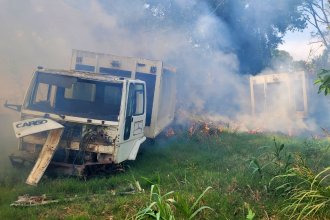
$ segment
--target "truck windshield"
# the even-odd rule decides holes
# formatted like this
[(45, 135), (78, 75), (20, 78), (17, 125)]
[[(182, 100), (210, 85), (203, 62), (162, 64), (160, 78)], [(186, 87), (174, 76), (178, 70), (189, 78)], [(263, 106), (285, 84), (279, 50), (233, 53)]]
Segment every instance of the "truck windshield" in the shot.
[(104, 82), (82, 79), (74, 77), (43, 73), (39, 72), (36, 76), (34, 85), (26, 102), (25, 107), (28, 109), (49, 113), (68, 115), (72, 116), (96, 119), (105, 120), (117, 121), (120, 110), (120, 106), (122, 93), (122, 83), (118, 83)]

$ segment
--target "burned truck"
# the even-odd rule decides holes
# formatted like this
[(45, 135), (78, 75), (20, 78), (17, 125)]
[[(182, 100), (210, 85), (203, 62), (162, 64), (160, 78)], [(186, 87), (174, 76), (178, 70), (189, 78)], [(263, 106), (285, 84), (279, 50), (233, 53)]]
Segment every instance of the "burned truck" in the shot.
[(280, 108), (288, 112), (293, 116), (302, 118), (307, 116), (308, 111), (307, 98), (307, 85), (304, 71), (296, 72), (285, 73), (287, 72), (269, 74), (253, 76), (250, 77), (250, 87), (252, 114), (257, 115), (264, 113), (268, 113), (275, 114), (274, 112), (278, 112), (279, 107)]
[(266, 129), (272, 131), (280, 131), (291, 135), (295, 133), (300, 133), (308, 130), (308, 126), (306, 123), (308, 115), (308, 101), (307, 80), (304, 71), (298, 71), (296, 72), (285, 72), (275, 73), (253, 76), (250, 77), (250, 84), (251, 106), (252, 113), (254, 120), (254, 125), (263, 130)]
[(11, 155), (10, 160), (14, 165), (31, 162), (34, 166), (26, 182), (32, 185), (36, 185), (43, 175), (47, 167), (58, 170), (66, 174), (84, 175), (88, 171), (96, 169), (107, 169), (110, 165), (118, 164), (126, 160), (135, 160), (141, 144), (148, 138), (154, 138), (167, 126), (171, 123), (174, 117), (175, 103), (175, 69), (163, 66), (163, 62), (138, 58), (124, 57), (78, 50), (73, 50), (70, 71), (39, 68), (35, 71), (22, 105), (17, 106), (8, 104), (6, 106), (20, 111), (21, 121), (14, 123), (15, 136), (19, 138), (19, 146), (20, 154)]

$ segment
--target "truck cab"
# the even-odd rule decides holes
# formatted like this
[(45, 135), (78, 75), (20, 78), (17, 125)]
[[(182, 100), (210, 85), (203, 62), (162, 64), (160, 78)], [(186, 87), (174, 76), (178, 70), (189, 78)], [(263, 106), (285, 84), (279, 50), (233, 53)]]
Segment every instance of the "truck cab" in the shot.
[[(13, 164), (28, 161), (35, 163), (34, 168), (31, 172), (29, 177), (34, 176), (31, 181), (27, 180), (28, 184), (36, 185), (48, 166), (61, 170), (61, 173), (83, 175), (87, 167), (91, 170), (105, 167), (112, 164), (117, 164), (127, 160), (135, 160), (140, 146), (148, 137), (154, 138), (174, 119), (174, 87), (173, 74), (165, 70), (162, 66), (162, 62), (100, 54), (90, 52), (73, 50), (73, 61), (71, 70), (58, 70), (39, 68), (34, 72), (30, 85), (25, 96), (24, 102), (20, 108), (21, 116), (21, 121), (14, 123), (15, 134), (20, 139), (19, 148), (21, 155), (11, 155), (10, 158)], [(109, 66), (101, 65), (106, 59)], [(96, 57), (94, 67), (90, 62)], [(51, 132), (57, 129), (61, 130), (57, 133)], [(131, 69), (133, 63), (135, 68)]]

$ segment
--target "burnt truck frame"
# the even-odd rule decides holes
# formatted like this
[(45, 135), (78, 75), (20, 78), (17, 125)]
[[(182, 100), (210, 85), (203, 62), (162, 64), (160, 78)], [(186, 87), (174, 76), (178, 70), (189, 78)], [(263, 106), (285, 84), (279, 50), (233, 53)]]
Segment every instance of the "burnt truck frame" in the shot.
[[(120, 163), (126, 160), (135, 160), (140, 145), (148, 138), (154, 138), (174, 120), (175, 100), (175, 69), (164, 67), (161, 61), (111, 55), (78, 50), (73, 50), (71, 62), (71, 71), (39, 68), (34, 72), (30, 85), (25, 96), (23, 105), (16, 108), (21, 114), (21, 121), (14, 123), (15, 134), (19, 139), (19, 145), (20, 155), (10, 155), (13, 166), (27, 162), (36, 163), (26, 182), (36, 186), (48, 166), (65, 174), (84, 175), (88, 171), (96, 169), (108, 169), (111, 165)], [(12, 105), (5, 103), (13, 109)]]
[[(299, 118), (303, 118), (307, 117), (308, 113), (307, 85), (305, 74), (303, 71), (298, 71), (296, 72), (282, 72), (270, 74), (260, 75), (250, 77), (250, 87), (251, 107), (251, 111), (253, 116), (257, 116), (260, 114), (265, 113), (274, 114), (273, 111), (276, 111), (276, 107), (274, 107), (274, 100), (280, 97), (272, 97), (276, 94), (275, 90), (281, 87), (283, 93), (285, 92), (287, 98), (285, 106), (287, 106), (292, 116)], [(284, 108), (283, 106), (277, 106), (277, 107)]]

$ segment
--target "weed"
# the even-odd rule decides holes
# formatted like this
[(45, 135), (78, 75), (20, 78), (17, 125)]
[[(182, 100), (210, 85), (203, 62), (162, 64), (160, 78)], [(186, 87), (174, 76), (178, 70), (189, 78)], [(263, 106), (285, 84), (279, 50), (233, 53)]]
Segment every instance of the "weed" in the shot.
[(202, 211), (206, 209), (212, 210), (213, 212), (213, 209), (208, 206), (202, 206), (198, 207), (198, 205), (200, 202), (200, 201), (207, 191), (211, 189), (213, 187), (207, 187), (192, 205), (190, 205), (190, 201), (186, 198), (182, 196), (179, 194), (177, 194), (177, 199), (175, 203), (175, 206), (180, 213), (184, 216), (184, 219), (193, 219)]
[(261, 178), (263, 178), (263, 171), (265, 167), (269, 165), (269, 163), (264, 164), (266, 165), (261, 166), (259, 162), (258, 158), (254, 157), (250, 159), (250, 162), (249, 167), (252, 168), (252, 174), (258, 173)]
[(174, 191), (171, 191), (162, 195), (159, 185), (152, 185), (150, 194), (149, 203), (146, 208), (139, 211), (133, 218), (137, 220), (148, 219), (155, 219), (174, 220), (176, 216), (184, 217), (184, 219), (189, 219), (189, 220), (193, 219), (201, 212), (206, 209), (213, 210), (213, 209), (206, 205), (202, 206), (198, 206), (200, 201), (207, 191), (211, 189), (211, 187), (207, 187), (192, 205), (190, 201), (179, 193), (176, 193), (176, 201), (172, 196), (174, 195)]
[(292, 157), (291, 153), (288, 153), (284, 151), (285, 145), (283, 144), (278, 144), (275, 139), (273, 139), (274, 145), (273, 149), (271, 152), (267, 151), (269, 147), (267, 146), (261, 147), (260, 150), (265, 151), (258, 157), (253, 157), (250, 159), (249, 168), (252, 168), (252, 174), (254, 174), (258, 173), (261, 178), (263, 178), (267, 174), (271, 176), (271, 177), (284, 173), (289, 169), (292, 164)]
[(277, 176), (276, 178), (284, 178), (285, 182), (276, 189), (281, 189), (285, 188), (288, 196), (287, 203), (282, 210), (282, 212), (289, 216), (290, 219), (305, 219), (310, 218), (316, 216), (321, 218), (330, 215), (330, 167), (328, 167), (316, 174), (309, 168), (305, 166), (297, 166), (287, 171), (286, 174)]
[(151, 188), (149, 201), (150, 203), (147, 207), (139, 211), (139, 212), (132, 218), (137, 220), (148, 219), (154, 219), (173, 220), (175, 219), (174, 214), (173, 208), (173, 204), (175, 200), (169, 196), (173, 195), (174, 191), (171, 191), (162, 195), (161, 196), (161, 191), (159, 186), (157, 185), (152, 185)]
[(249, 208), (248, 211), (248, 213), (246, 217), (247, 220), (253, 220), (255, 216), (255, 214), (252, 209)]

